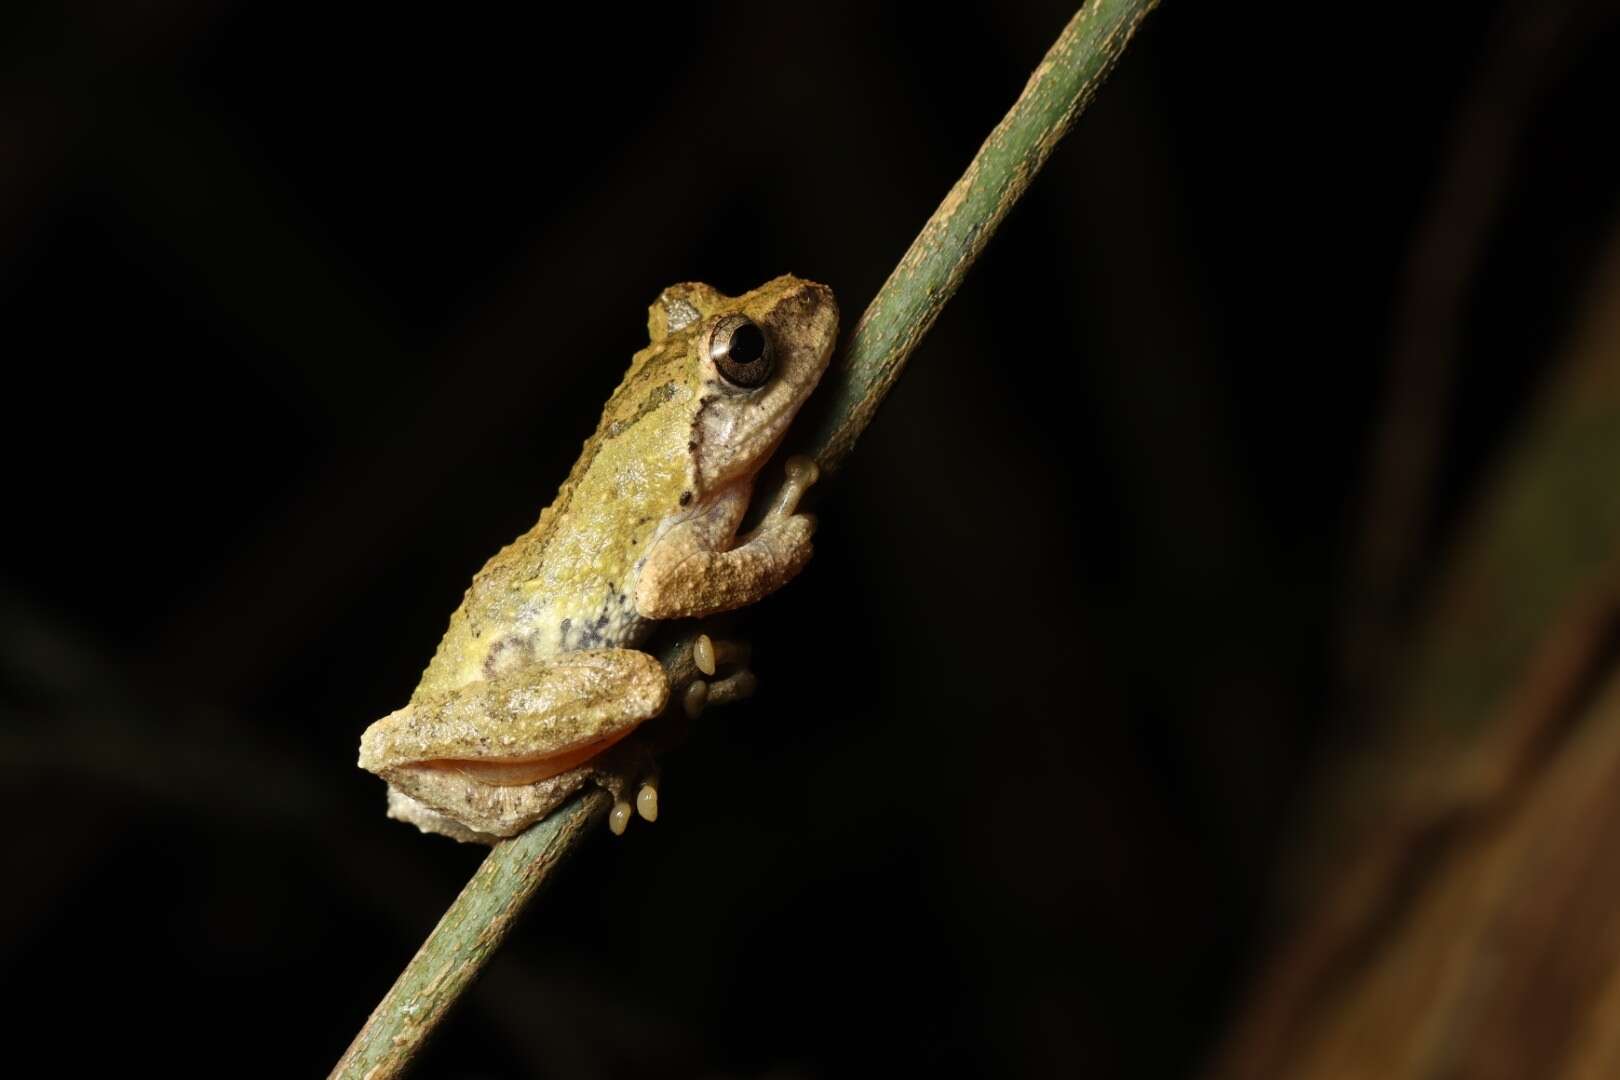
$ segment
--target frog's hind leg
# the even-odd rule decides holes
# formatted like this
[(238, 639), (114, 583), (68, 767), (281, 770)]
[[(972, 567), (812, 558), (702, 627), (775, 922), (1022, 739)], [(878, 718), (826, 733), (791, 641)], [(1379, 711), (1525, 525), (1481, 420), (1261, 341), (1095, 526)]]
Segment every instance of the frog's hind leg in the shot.
[[(438, 826), (418, 805), (479, 835), (510, 836), (547, 814), (592, 777), (608, 771), (597, 760), (629, 760), (634, 751), (608, 757), (644, 721), (661, 714), (670, 694), (667, 679), (659, 660), (638, 650), (607, 648), (569, 652), (520, 665), (466, 685), (417, 694), (409, 704), (369, 726), (361, 738), (360, 766), (380, 775), (412, 803), (397, 802), (398, 817), (462, 840), (471, 838)], [(648, 816), (656, 816), (656, 783), (647, 801)], [(640, 767), (643, 776), (656, 775), (650, 768)]]
[[(668, 674), (672, 688), (672, 699), (680, 702), (680, 710), (688, 721), (696, 719), (708, 706), (728, 704), (751, 696), (758, 680), (746, 666), (752, 653), (748, 643), (698, 634), (680, 647), (669, 662)], [(615, 835), (622, 835), (636, 816), (650, 822), (658, 820), (660, 776), (654, 753), (682, 740), (687, 725), (677, 723), (673, 728), (664, 726), (662, 742), (654, 732), (639, 732), (600, 755), (589, 767), (592, 780), (611, 793), (614, 803), (609, 816), (609, 827)]]
[(697, 719), (710, 705), (724, 705), (750, 698), (757, 687), (757, 679), (747, 666), (751, 657), (751, 647), (748, 642), (713, 638), (706, 634), (698, 634), (691, 645), (691, 664), (696, 670), (681, 692), (682, 705), (688, 719)]

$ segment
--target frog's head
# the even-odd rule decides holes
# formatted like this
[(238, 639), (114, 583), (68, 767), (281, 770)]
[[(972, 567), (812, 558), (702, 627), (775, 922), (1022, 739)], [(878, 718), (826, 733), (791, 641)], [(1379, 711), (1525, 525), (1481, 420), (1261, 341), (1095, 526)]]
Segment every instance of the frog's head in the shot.
[(786, 274), (738, 297), (727, 297), (700, 283), (688, 283), (667, 288), (649, 312), (649, 331), (654, 339), (688, 333), (697, 393), (690, 442), (694, 477), (701, 496), (758, 473), (775, 449), (791, 421), (827, 367), (837, 335), (838, 313), (830, 288)]

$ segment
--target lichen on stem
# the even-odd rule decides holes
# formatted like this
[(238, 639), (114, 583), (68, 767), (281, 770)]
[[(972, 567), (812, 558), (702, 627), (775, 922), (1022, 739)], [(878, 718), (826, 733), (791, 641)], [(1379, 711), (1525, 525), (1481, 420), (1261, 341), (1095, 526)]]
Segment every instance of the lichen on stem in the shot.
[[(995, 231), (1104, 80), (1156, 0), (1091, 0), (1069, 21), (1016, 100), (922, 229), (853, 329), (844, 352), (828, 376), (802, 448), (831, 472), (843, 463), (915, 349)], [(566, 856), (594, 829), (609, 800), (602, 791), (582, 795), (518, 836), (495, 846), (366, 1022), (330, 1075), (374, 1080), (401, 1075), (449, 1009), (479, 973), (534, 894)]]

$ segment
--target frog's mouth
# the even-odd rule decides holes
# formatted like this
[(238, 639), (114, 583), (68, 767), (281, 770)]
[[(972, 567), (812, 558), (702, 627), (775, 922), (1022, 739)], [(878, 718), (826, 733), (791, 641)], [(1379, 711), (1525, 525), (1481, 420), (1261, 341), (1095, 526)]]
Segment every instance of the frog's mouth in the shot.
[(548, 755), (526, 758), (488, 759), (434, 759), (411, 763), (414, 768), (456, 772), (470, 780), (491, 786), (514, 787), (536, 783), (576, 768), (603, 752), (627, 735), (631, 729), (627, 728), (612, 735), (567, 747)]

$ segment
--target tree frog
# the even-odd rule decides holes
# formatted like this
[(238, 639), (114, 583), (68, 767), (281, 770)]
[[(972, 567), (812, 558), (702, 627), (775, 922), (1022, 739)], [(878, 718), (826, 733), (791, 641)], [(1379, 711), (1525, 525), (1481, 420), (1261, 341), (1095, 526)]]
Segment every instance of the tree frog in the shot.
[[(756, 528), (738, 536), (755, 479), (828, 364), (839, 324), (836, 303), (827, 287), (786, 274), (736, 298), (697, 282), (670, 286), (648, 309), (649, 344), (637, 353), (558, 495), (533, 528), (491, 558), (475, 576), (407, 705), (368, 726), (361, 738), (359, 764), (389, 782), (389, 816), (460, 840), (491, 843), (527, 828), (591, 780), (615, 794), (610, 826), (620, 833), (632, 818), (631, 805), (648, 821), (657, 817), (657, 788), (645, 755), (627, 752), (626, 735), (664, 709), (672, 694), (667, 674), (655, 657), (638, 649), (656, 620), (704, 616), (754, 603), (794, 577), (810, 557), (814, 520), (797, 506), (816, 474), (808, 458), (789, 459), (787, 484)], [(695, 665), (713, 674), (712, 643), (701, 637)]]

